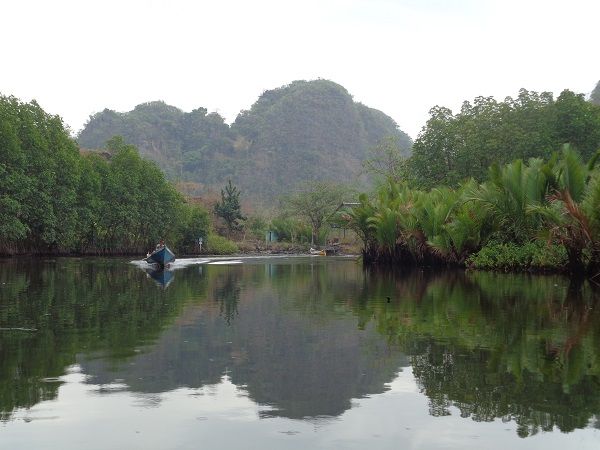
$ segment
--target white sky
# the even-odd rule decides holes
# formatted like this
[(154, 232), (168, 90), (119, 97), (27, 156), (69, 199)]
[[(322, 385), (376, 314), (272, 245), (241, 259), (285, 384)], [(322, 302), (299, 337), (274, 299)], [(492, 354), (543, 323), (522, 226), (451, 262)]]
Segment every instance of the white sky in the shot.
[(389, 114), (414, 139), (428, 117), (428, 109), (437, 104), (457, 109), (463, 101), (481, 95), (498, 97), (515, 96), (520, 88), (558, 93), (565, 88), (588, 94), (600, 78), (600, 0), (307, 0), (297, 1), (275, 0), (95, 0), (0, 0), (0, 93), (27, 100), (36, 99), (48, 112), (61, 115), (74, 132), (81, 129), (90, 114), (107, 108), (128, 112), (138, 103), (159, 99), (187, 111), (202, 106), (217, 111), (231, 122), (241, 109), (248, 109), (262, 92), (300, 79), (327, 78), (345, 86), (356, 100)]

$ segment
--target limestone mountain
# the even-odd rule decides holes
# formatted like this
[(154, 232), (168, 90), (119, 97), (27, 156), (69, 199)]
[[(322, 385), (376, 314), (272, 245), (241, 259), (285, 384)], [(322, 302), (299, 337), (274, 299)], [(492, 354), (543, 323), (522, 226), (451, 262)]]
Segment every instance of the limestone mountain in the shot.
[(102, 148), (107, 140), (116, 135), (137, 146), (143, 155), (157, 162), (172, 180), (187, 182), (197, 194), (221, 188), (229, 177), (249, 197), (265, 201), (273, 199), (307, 180), (334, 180), (340, 182), (356, 182), (368, 150), (384, 138), (393, 136), (407, 155), (413, 142), (388, 115), (354, 101), (345, 88), (328, 80), (296, 81), (288, 85), (264, 92), (249, 110), (241, 111), (230, 127), (218, 113), (208, 113), (204, 107), (188, 113), (159, 101), (138, 105), (131, 112), (121, 113), (106, 109), (92, 116), (78, 137), (79, 144), (86, 148)]
[(591, 94), (590, 99), (591, 102), (597, 105), (600, 105), (600, 82), (599, 80)]

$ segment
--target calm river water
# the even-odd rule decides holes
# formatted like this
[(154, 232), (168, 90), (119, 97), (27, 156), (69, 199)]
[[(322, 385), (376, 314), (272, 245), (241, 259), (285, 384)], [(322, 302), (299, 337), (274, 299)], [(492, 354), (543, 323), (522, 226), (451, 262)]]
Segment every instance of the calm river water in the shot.
[(355, 260), (317, 257), (178, 261), (173, 272), (154, 275), (124, 259), (0, 260), (0, 448), (15, 449), (387, 449), (600, 449), (600, 291), (586, 283), (576, 284), (563, 277), (420, 271), (398, 273), (366, 271)]

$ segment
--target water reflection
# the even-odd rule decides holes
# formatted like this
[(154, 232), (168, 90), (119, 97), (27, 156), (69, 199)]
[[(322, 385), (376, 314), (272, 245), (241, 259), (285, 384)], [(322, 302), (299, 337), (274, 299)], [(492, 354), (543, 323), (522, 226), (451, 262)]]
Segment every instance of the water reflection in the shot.
[(148, 275), (151, 278), (156, 282), (159, 287), (166, 289), (173, 280), (174, 276), (174, 272), (166, 268), (149, 267), (144, 270)]
[[(323, 265), (317, 269), (296, 265), (281, 265), (265, 271), (261, 265), (222, 266), (208, 267), (206, 274), (211, 284), (204, 303), (187, 304), (176, 324), (168, 329), (153, 346), (132, 359), (119, 363), (103, 358), (80, 358), (78, 362), (86, 373), (94, 375), (89, 381), (98, 384), (111, 383), (115, 378), (122, 379), (133, 391), (147, 393), (170, 391), (182, 386), (197, 388), (218, 383), (225, 372), (236, 386), (242, 386), (254, 402), (271, 407), (261, 410), (261, 416), (282, 416), (299, 419), (307, 417), (336, 416), (350, 408), (352, 399), (386, 391), (385, 385), (407, 361), (398, 348), (392, 347), (378, 335), (373, 326), (357, 334), (355, 317), (348, 311), (340, 316), (333, 307), (333, 298), (317, 299), (316, 293), (324, 294), (321, 289), (309, 293), (304, 290), (324, 282), (328, 272)], [(321, 304), (318, 311), (306, 310), (307, 306)], [(353, 286), (348, 286), (347, 295), (352, 295)]]
[(369, 294), (391, 292), (402, 299), (395, 305), (393, 314), (389, 314), (381, 304), (366, 302), (360, 310), (363, 316), (374, 317), (380, 330), (409, 354), (413, 370), (420, 388), (429, 398), (431, 415), (438, 416), (449, 414), (450, 406), (458, 408), (460, 415), (478, 421), (490, 421), (496, 418), (517, 423), (519, 436), (526, 436), (558, 427), (562, 431), (571, 431), (597, 422), (597, 416), (600, 411), (600, 362), (597, 357), (600, 346), (600, 312), (597, 293), (589, 284), (577, 284), (564, 278), (515, 275), (447, 273), (441, 276), (421, 273), (406, 277), (391, 275), (378, 277), (377, 287)]
[(161, 404), (161, 393), (184, 387), (196, 390), (223, 383), (224, 377), (261, 407), (260, 417), (313, 418), (341, 416), (358, 399), (386, 392), (400, 371), (409, 366), (420, 392), (428, 398), (430, 417), (444, 417), (456, 410), (462, 417), (485, 423), (497, 419), (517, 424), (520, 437), (557, 428), (564, 432), (591, 425), (597, 427), (600, 408), (600, 312), (597, 293), (589, 284), (574, 285), (562, 277), (538, 277), (455, 272), (369, 273), (352, 261), (282, 260), (230, 265), (211, 265), (181, 269), (167, 291), (156, 289), (144, 273), (122, 261), (106, 260), (11, 261), (0, 264), (0, 327), (34, 327), (38, 332), (0, 331), (0, 408), (3, 420), (10, 420), (16, 410), (59, 396), (60, 378), (75, 363), (102, 397), (124, 391), (149, 394), (154, 406)]

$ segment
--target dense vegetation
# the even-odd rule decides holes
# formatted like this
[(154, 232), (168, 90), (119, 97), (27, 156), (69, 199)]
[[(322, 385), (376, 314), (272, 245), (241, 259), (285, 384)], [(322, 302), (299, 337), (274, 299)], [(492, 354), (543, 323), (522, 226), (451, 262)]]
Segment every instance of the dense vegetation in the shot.
[[(119, 113), (108, 109), (91, 116), (84, 129), (80, 133), (77, 140), (82, 147), (90, 149), (99, 149), (104, 147), (106, 142), (115, 135), (122, 136), (126, 142), (136, 146), (142, 155), (156, 162), (171, 179), (195, 180), (201, 187), (205, 184), (221, 183), (231, 172), (231, 159), (234, 152), (234, 141), (229, 127), (218, 113), (208, 113), (204, 107), (186, 113), (161, 101), (157, 101), (137, 105), (131, 112)], [(196, 173), (195, 177), (189, 176)]]
[(86, 148), (101, 148), (114, 135), (122, 135), (126, 142), (136, 145), (142, 154), (157, 162), (172, 180), (185, 181), (188, 193), (199, 194), (211, 190), (218, 192), (224, 180), (229, 178), (250, 198), (259, 202), (267, 202), (307, 180), (332, 180), (346, 182), (355, 181), (359, 174), (368, 149), (387, 137), (395, 137), (406, 156), (412, 143), (391, 118), (381, 112), (356, 102), (342, 86), (327, 80), (297, 81), (277, 89), (265, 91), (249, 110), (241, 112), (230, 128), (218, 113), (207, 114), (206, 108), (199, 108), (187, 114), (160, 101), (139, 105), (131, 112), (121, 114), (107, 109), (92, 116), (78, 137), (79, 144)]
[[(225, 225), (218, 230), (240, 240), (263, 241), (267, 230), (275, 230), (279, 238), (293, 242), (323, 242), (333, 212), (350, 191), (340, 186), (348, 174), (369, 173), (378, 186), (376, 194), (360, 196), (360, 205), (341, 219), (363, 239), (365, 261), (392, 264), (455, 264), (495, 270), (568, 270), (594, 275), (600, 271), (600, 220), (596, 216), (600, 198), (596, 152), (600, 146), (600, 108), (580, 95), (564, 90), (556, 100), (551, 94), (521, 91), (518, 97), (501, 102), (481, 97), (464, 104), (459, 114), (436, 106), (407, 159), (409, 140), (386, 115), (354, 102), (343, 87), (326, 80), (301, 81), (264, 93), (249, 111), (242, 111), (230, 128), (219, 115), (200, 108), (188, 114), (160, 102), (141, 105), (124, 115), (107, 110), (92, 117), (78, 139), (92, 146), (104, 145), (104, 152), (78, 150), (58, 117), (48, 116), (35, 103), (23, 104), (12, 98), (2, 98), (0, 172), (7, 180), (0, 188), (0, 229), (5, 237), (0, 244), (0, 253), (44, 252), (98, 254), (143, 252), (162, 236), (180, 251), (197, 250), (198, 237), (204, 237), (204, 250), (219, 253), (258, 248), (255, 243), (235, 245), (211, 232), (208, 213), (203, 207), (187, 205), (154, 164), (141, 158), (128, 140), (137, 142), (149, 157), (164, 165), (172, 178), (202, 177), (204, 183), (186, 183), (187, 192), (201, 192), (207, 187), (222, 188), (224, 175), (234, 175), (222, 192), (222, 199), (212, 208)], [(279, 213), (242, 215), (240, 191), (246, 200), (282, 198)], [(572, 143), (558, 156), (553, 153), (565, 142)], [(124, 138), (110, 137), (114, 132), (124, 134)], [(154, 222), (149, 215), (162, 218)]]
[(546, 159), (564, 143), (570, 143), (588, 160), (600, 147), (600, 108), (585, 100), (584, 95), (565, 90), (555, 100), (551, 93), (538, 93), (521, 90), (516, 100), (509, 97), (501, 103), (492, 98), (478, 97), (472, 102), (465, 102), (457, 115), (447, 108), (436, 107), (431, 110), (431, 117), (415, 142), (407, 173), (414, 185), (423, 188), (430, 188), (442, 185), (456, 186), (460, 182), (471, 177), (478, 181), (484, 181), (488, 168), (492, 163), (503, 164), (518, 159), (526, 160), (533, 157)]
[(392, 146), (381, 146), (375, 158), (367, 160), (368, 168), (385, 180), (371, 196), (364, 194), (360, 197), (360, 205), (341, 217), (342, 221), (355, 230), (363, 241), (365, 261), (388, 264), (425, 265), (451, 264), (496, 270), (568, 270), (574, 273), (594, 276), (600, 272), (600, 172), (596, 167), (600, 146), (600, 107), (565, 89), (555, 101), (550, 93), (538, 93), (521, 90), (517, 99), (507, 98), (503, 103), (490, 98), (478, 97), (473, 104), (466, 102), (456, 116), (448, 108), (435, 107), (431, 112), (432, 116), (415, 142), (412, 157), (400, 162)]
[(59, 117), (46, 114), (35, 102), (23, 103), (12, 97), (0, 97), (0, 227), (0, 254), (29, 253), (78, 253), (89, 254), (144, 253), (161, 238), (167, 239), (170, 245), (181, 251), (192, 245), (197, 237), (208, 233), (208, 214), (204, 209), (185, 204), (183, 198), (166, 180), (159, 168), (153, 163), (141, 158), (134, 147), (117, 138), (109, 140), (103, 153), (80, 153), (77, 144), (70, 137)]
[[(397, 137), (406, 155), (411, 143), (410, 138), (398, 129), (397, 124), (383, 113), (355, 102), (343, 87), (327, 80), (318, 80), (310, 82), (297, 81), (287, 86), (263, 93), (249, 111), (242, 111), (232, 126), (232, 130), (242, 136), (247, 144), (239, 152), (242, 163), (240, 174), (241, 187), (247, 186), (246, 190), (256, 192), (264, 198), (287, 191), (308, 180), (333, 181), (340, 183), (355, 181), (368, 150), (382, 139), (392, 136)], [(260, 183), (256, 183), (257, 177), (263, 178)]]
[[(439, 187), (428, 191), (412, 188), (404, 183), (391, 182), (380, 187), (376, 196), (370, 198), (365, 194), (360, 195), (360, 205), (343, 214), (342, 218), (363, 240), (365, 262), (412, 265), (471, 264), (477, 267), (502, 270), (562, 268), (578, 274), (587, 273), (591, 276), (600, 273), (600, 171), (596, 166), (597, 153), (586, 165), (574, 150), (567, 146), (547, 161), (532, 157), (527, 163), (519, 159), (503, 166), (493, 165), (489, 170), (488, 180), (480, 184), (470, 180), (460, 184), (457, 188)], [(540, 242), (544, 243), (546, 249), (540, 248)], [(484, 246), (484, 253), (476, 254)], [(535, 241), (539, 244), (527, 246)]]

